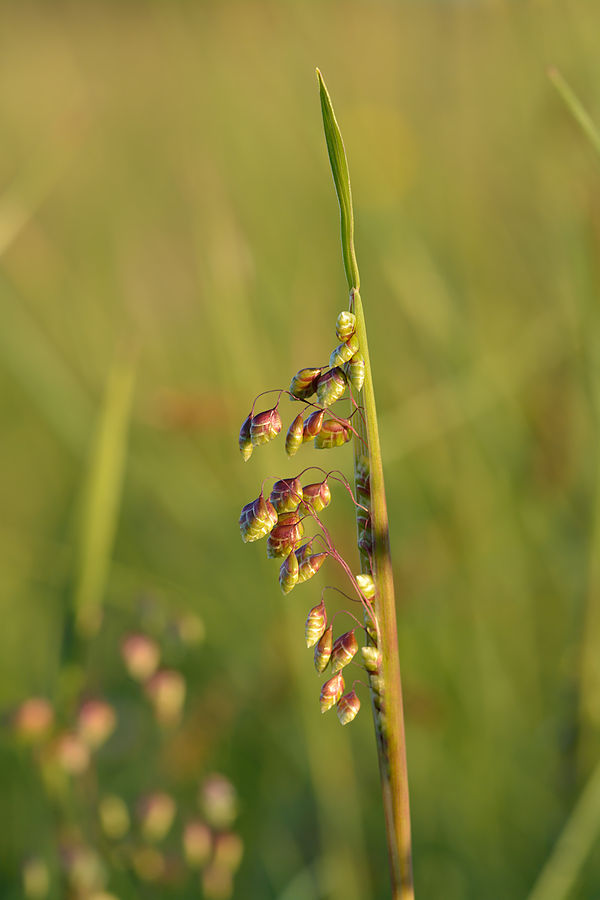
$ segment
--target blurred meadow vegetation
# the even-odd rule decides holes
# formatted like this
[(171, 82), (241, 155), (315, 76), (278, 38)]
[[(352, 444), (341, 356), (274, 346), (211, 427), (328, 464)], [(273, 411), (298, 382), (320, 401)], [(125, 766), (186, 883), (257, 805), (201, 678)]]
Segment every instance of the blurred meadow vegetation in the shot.
[[(118, 727), (98, 757), (106, 784), (132, 804), (139, 791), (169, 784), (181, 808), (206, 772), (222, 771), (237, 788), (244, 853), (234, 895), (240, 898), (360, 900), (387, 897), (388, 872), (369, 704), (349, 729), (318, 713), (318, 680), (303, 641), (303, 620), (334, 571), (283, 598), (263, 547), (241, 544), (237, 518), (264, 478), (290, 475), (281, 438), (242, 464), (236, 434), (257, 392), (285, 386), (300, 367), (326, 360), (335, 341), (334, 317), (348, 304), (338, 237), (338, 215), (324, 143), (314, 68), (323, 69), (345, 137), (354, 190), (357, 247), (380, 417), (396, 577), (406, 712), (417, 897), (450, 900), (526, 898), (600, 760), (600, 162), (546, 77), (547, 64), (556, 64), (600, 123), (600, 6), (592, 2), (275, 2), (26, 2), (0, 6), (0, 458), (1, 709), (6, 723), (25, 697), (70, 698), (71, 681), (108, 698), (117, 711)], [(140, 747), (122, 736), (136, 726), (136, 707), (118, 650), (120, 635), (136, 626), (139, 605), (159, 610), (153, 628), (187, 681), (186, 720), (174, 740), (156, 746), (151, 767), (140, 766)], [(52, 861), (58, 840), (51, 804), (31, 758), (6, 726), (0, 740), (0, 895), (22, 898), (21, 864), (32, 853)], [(574, 886), (544, 896), (585, 900), (600, 896), (600, 800), (590, 806)], [(206, 638), (180, 659), (162, 633), (165, 621), (190, 613), (202, 619)], [(69, 621), (74, 608), (97, 614), (104, 607), (104, 625), (83, 653), (69, 658)], [(351, 559), (355, 525), (341, 489), (326, 518)], [(304, 447), (298, 463), (351, 468), (351, 449), (337, 449), (334, 461)], [(157, 885), (128, 893), (108, 885), (120, 898), (170, 896)], [(193, 878), (176, 896), (200, 896)], [(62, 896), (54, 878), (49, 897)]]

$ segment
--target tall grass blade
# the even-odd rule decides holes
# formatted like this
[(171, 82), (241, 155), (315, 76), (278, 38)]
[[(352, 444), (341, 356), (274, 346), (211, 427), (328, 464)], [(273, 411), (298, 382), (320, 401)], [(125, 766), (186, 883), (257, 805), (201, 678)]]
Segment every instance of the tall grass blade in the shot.
[(556, 67), (553, 66), (548, 69), (548, 77), (564, 101), (574, 118), (578, 123), (597, 153), (600, 155), (600, 132), (594, 123), (591, 117), (575, 93), (561, 73)]

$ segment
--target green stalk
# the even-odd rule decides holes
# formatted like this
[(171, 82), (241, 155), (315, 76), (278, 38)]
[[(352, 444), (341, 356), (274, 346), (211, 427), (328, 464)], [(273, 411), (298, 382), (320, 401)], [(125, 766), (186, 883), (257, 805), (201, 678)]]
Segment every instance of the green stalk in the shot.
[[(355, 473), (367, 446), (370, 480), (371, 512), (373, 541), (372, 572), (376, 587), (375, 612), (379, 628), (379, 648), (382, 657), (384, 708), (381, 714), (373, 707), (386, 826), (392, 885), (392, 897), (396, 900), (412, 900), (414, 896), (412, 869), (411, 834), (403, 707), (399, 660), (393, 575), (390, 551), (388, 519), (375, 399), (364, 313), (359, 291), (360, 281), (354, 246), (354, 223), (350, 181), (344, 145), (326, 86), (317, 68), (326, 141), (340, 210), (342, 253), (353, 309), (357, 319), (356, 330), (361, 352), (365, 361), (365, 378), (362, 395), (363, 419), (358, 427), (359, 437), (354, 437), (355, 455)], [(362, 572), (369, 572), (369, 558), (361, 553)]]

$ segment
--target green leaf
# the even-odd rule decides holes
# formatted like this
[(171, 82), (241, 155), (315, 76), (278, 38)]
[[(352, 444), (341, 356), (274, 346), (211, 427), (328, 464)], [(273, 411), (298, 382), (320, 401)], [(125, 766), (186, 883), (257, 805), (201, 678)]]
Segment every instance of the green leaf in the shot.
[(320, 71), (317, 69), (325, 137), (336, 191), (340, 209), (342, 254), (349, 289), (354, 288), (358, 290), (360, 286), (360, 280), (354, 247), (354, 223), (351, 188), (347, 159), (343, 141), (333, 108), (329, 94)]

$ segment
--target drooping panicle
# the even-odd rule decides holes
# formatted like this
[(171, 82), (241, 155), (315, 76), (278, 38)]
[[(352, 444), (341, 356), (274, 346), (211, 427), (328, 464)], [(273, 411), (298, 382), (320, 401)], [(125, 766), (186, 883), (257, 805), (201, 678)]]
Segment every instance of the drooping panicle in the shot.
[(331, 661), (332, 671), (335, 673), (344, 667), (351, 661), (358, 651), (358, 643), (353, 630), (349, 631), (337, 638), (333, 645)]
[(333, 626), (329, 625), (325, 630), (323, 634), (315, 646), (314, 657), (314, 663), (316, 671), (320, 674), (325, 670), (329, 662), (331, 656), (333, 644)]
[(324, 410), (317, 410), (310, 415), (307, 419), (303, 429), (303, 441), (305, 442), (309, 441), (318, 435), (322, 427), (325, 413)]
[(345, 687), (343, 676), (341, 671), (332, 677), (322, 685), (320, 696), (320, 704), (321, 712), (324, 713), (333, 707), (340, 699), (343, 694)]
[(286, 435), (285, 444), (285, 449), (288, 456), (290, 457), (294, 456), (303, 442), (303, 432), (304, 424), (302, 414), (298, 414), (289, 427)]
[(317, 573), (329, 554), (325, 551), (320, 553), (311, 555), (301, 561), (299, 566), (298, 583), (303, 583), (311, 578)]
[(324, 481), (307, 485), (302, 488), (302, 500), (305, 504), (309, 504), (313, 511), (319, 512), (326, 508), (331, 503), (331, 491), (327, 482), (328, 481)]
[(341, 343), (332, 351), (329, 363), (330, 367), (342, 366), (349, 362), (359, 350), (359, 344), (357, 335), (353, 335), (346, 341)]
[(341, 724), (345, 725), (353, 721), (360, 709), (360, 701), (356, 692), (353, 690), (348, 693), (343, 695), (338, 702), (336, 711)]
[(255, 500), (243, 507), (240, 517), (239, 522), (242, 538), (244, 542), (253, 542), (269, 534), (277, 523), (278, 519), (277, 513), (270, 501), (264, 498), (262, 494)]
[(346, 341), (355, 333), (356, 325), (356, 316), (351, 312), (345, 310), (340, 312), (336, 321), (336, 332), (337, 336), (340, 341)]
[(327, 625), (327, 616), (326, 609), (323, 599), (321, 602), (310, 610), (305, 625), (305, 636), (307, 649), (313, 646), (321, 639)]
[(276, 437), (282, 429), (282, 421), (276, 406), (275, 408), (258, 413), (252, 417), (250, 425), (250, 431), (251, 441), (254, 446), (258, 446), (267, 443)]
[(253, 450), (251, 435), (251, 414), (249, 414), (241, 426), (239, 436), (239, 448), (244, 461), (248, 461), (252, 454)]
[(299, 565), (295, 552), (292, 549), (280, 567), (279, 578), (280, 586), (284, 594), (288, 593), (294, 588), (298, 581)]
[(303, 498), (303, 488), (299, 478), (291, 478), (289, 479), (280, 479), (274, 483), (269, 499), (277, 512), (279, 514), (290, 512), (295, 512)]
[(296, 399), (303, 400), (310, 398), (315, 393), (317, 380), (321, 374), (322, 368), (317, 368), (308, 367), (300, 370), (293, 376), (290, 386), (290, 392)]
[(351, 433), (347, 420), (328, 419), (324, 422), (320, 432), (315, 438), (314, 445), (315, 449), (329, 449), (340, 446), (349, 441), (351, 437)]
[(336, 366), (319, 376), (316, 388), (318, 402), (326, 408), (342, 397), (346, 388), (347, 382), (346, 376), (342, 368)]
[(277, 523), (270, 532), (267, 543), (267, 556), (270, 558), (287, 557), (290, 551), (294, 550), (297, 545), (300, 541), (304, 532), (304, 526), (299, 516), (295, 513), (283, 513), (279, 515)]

